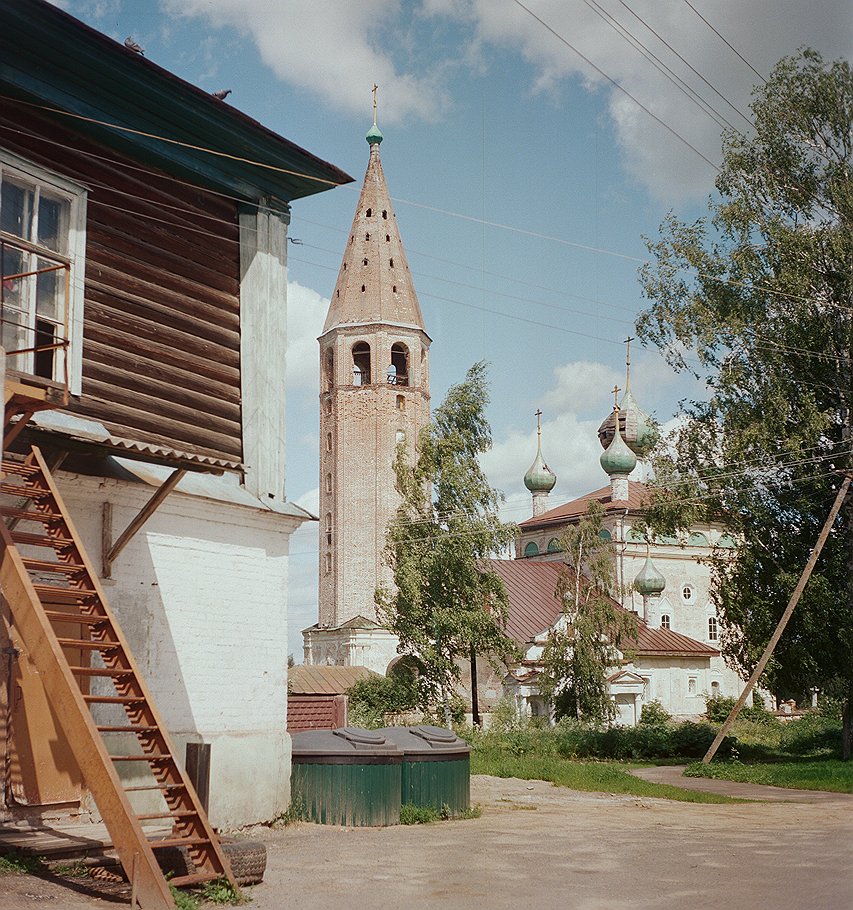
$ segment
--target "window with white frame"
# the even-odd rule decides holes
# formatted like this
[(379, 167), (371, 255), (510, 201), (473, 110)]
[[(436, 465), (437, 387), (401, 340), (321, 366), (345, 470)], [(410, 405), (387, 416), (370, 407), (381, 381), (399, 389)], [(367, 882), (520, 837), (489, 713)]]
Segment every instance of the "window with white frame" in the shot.
[(682, 600), (686, 603), (691, 603), (694, 599), (694, 590), (692, 586), (688, 584), (682, 585), (681, 594)]
[(660, 628), (665, 629), (670, 629), (671, 627), (670, 618), (669, 614), (662, 614), (660, 618)]
[(714, 616), (710, 616), (708, 619), (708, 639), (711, 641), (718, 641), (718, 619)]
[(82, 363), (82, 315), (85, 249), (85, 188), (0, 149), (0, 326), (9, 369), (68, 384), (72, 393), (80, 393)]

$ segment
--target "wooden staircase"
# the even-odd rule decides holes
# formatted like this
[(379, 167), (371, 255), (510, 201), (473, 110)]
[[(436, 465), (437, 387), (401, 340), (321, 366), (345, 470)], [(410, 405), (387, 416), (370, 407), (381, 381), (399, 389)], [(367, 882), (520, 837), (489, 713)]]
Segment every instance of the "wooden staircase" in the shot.
[[(175, 757), (175, 751), (60, 496), (42, 453), (34, 446), (25, 458), (4, 455), (0, 495), (0, 583), (18, 634), (42, 677), (44, 688), (62, 724), (85, 783), (94, 798), (132, 888), (135, 899), (143, 910), (174, 910), (170, 889), (157, 861), (157, 851), (169, 847), (185, 847), (196, 870), (192, 874), (170, 879), (171, 885), (193, 885), (224, 877), (236, 887), (230, 868), (195, 791)], [(91, 705), (121, 705), (125, 716), (121, 722), (97, 723), (90, 710)], [(139, 814), (132, 807), (132, 793), (146, 791), (162, 805), (160, 811)], [(117, 771), (120, 765), (142, 770), (145, 782), (125, 787)], [(145, 833), (142, 822), (172, 824), (170, 835), (153, 839)], [(63, 648), (95, 657), (95, 665), (81, 659), (78, 666), (70, 665)], [(131, 754), (117, 754), (110, 742), (133, 740), (139, 748)]]

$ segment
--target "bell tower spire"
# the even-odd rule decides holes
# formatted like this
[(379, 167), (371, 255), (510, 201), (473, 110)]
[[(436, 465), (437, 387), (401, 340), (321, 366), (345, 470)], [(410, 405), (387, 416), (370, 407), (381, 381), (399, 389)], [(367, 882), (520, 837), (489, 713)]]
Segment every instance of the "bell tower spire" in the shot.
[[(316, 663), (365, 664), (383, 673), (394, 654), (394, 642), (385, 657), (387, 641), (376, 655), (377, 622), (374, 594), (378, 586), (393, 587), (393, 578), (384, 563), (385, 535), (399, 502), (393, 465), (399, 446), (404, 446), (412, 456), (417, 437), (429, 420), (429, 338), (426, 331), (380, 160), (379, 147), (384, 138), (376, 123), (376, 84), (374, 88), (374, 121), (366, 137), (370, 150), (366, 173), (319, 344), (321, 371), (320, 416), (320, 507), (319, 628), (306, 633), (306, 661)], [(339, 630), (326, 636), (336, 643), (324, 652), (320, 645), (326, 629)]]

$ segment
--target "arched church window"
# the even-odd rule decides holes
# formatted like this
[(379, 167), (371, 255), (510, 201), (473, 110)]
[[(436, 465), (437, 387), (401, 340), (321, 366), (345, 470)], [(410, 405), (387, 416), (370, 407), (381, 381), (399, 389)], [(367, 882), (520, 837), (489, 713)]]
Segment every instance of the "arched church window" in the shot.
[(398, 286), (394, 285), (392, 287), (392, 293), (397, 293), (397, 287)]
[(390, 235), (388, 234), (386, 234), (385, 240), (386, 242), (390, 242)]
[(369, 259), (365, 258), (363, 260), (363, 266), (367, 266), (368, 264), (368, 260)]
[(324, 390), (328, 391), (332, 389), (334, 384), (334, 355), (333, 351), (330, 347), (325, 353), (323, 363), (323, 374)]
[(405, 397), (402, 395), (396, 395), (396, 406), (397, 410), (401, 411), (405, 411)]
[(554, 537), (549, 540), (547, 546), (547, 553), (555, 553), (562, 552), (562, 548), (558, 538)]
[(698, 532), (694, 532), (689, 535), (687, 542), (687, 546), (708, 547), (708, 541), (704, 534)]
[(370, 362), (371, 356), (370, 347), (367, 342), (359, 342), (354, 344), (352, 349), (353, 369), (353, 384), (357, 386), (369, 385), (371, 381), (371, 375)]
[(537, 544), (533, 540), (525, 546), (524, 551), (524, 557), (530, 557), (539, 555), (539, 549)]
[(370, 208), (369, 207), (366, 211), (366, 217), (371, 217), (372, 215), (372, 209)]
[(331, 473), (327, 473), (326, 478), (325, 488), (327, 493), (332, 493), (332, 477)]
[(734, 539), (730, 534), (726, 533), (721, 536), (717, 542), (717, 546), (721, 548), (729, 548), (734, 549), (737, 545)]
[(332, 565), (332, 553), (326, 553), (324, 562), (325, 566), (325, 573), (327, 574), (331, 573)]
[(716, 617), (712, 616), (708, 618), (708, 639), (711, 641), (718, 641), (718, 621)]
[(332, 542), (332, 516), (329, 511), (326, 515), (325, 527), (326, 539), (327, 546), (331, 546)]
[(390, 258), (389, 261), (389, 265), (392, 269), (394, 266), (394, 262), (393, 258)]
[(326, 451), (331, 453), (332, 449), (332, 433), (328, 432), (326, 435)]
[(383, 210), (382, 213), (382, 217), (383, 219), (387, 219), (387, 210)]
[(402, 386), (409, 386), (408, 351), (407, 347), (401, 343), (393, 343), (391, 350), (391, 361), (387, 373), (387, 383)]
[(660, 629), (670, 629), (671, 627), (669, 614), (662, 614), (660, 620)]
[(363, 283), (361, 287), (361, 292), (364, 293), (366, 289), (365, 285)]
[(365, 241), (369, 241), (370, 239), (370, 234), (368, 231), (365, 235)]

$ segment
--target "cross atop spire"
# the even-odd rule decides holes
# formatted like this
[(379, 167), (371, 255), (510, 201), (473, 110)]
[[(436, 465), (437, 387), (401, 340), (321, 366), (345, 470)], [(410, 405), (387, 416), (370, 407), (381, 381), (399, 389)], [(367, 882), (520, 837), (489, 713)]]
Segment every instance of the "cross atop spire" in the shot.
[(541, 439), (541, 419), (542, 413), (541, 409), (537, 409), (535, 413), (537, 420), (537, 437)]
[(630, 343), (636, 339), (628, 335), (628, 337), (624, 342), (626, 345), (626, 385), (625, 389), (626, 393), (630, 391), (630, 367), (631, 363), (630, 358)]
[(614, 410), (617, 411), (619, 410), (618, 399), (618, 394), (621, 390), (619, 386), (614, 384), (614, 388), (611, 390), (614, 395)]
[(377, 98), (378, 84), (374, 83), (372, 91), (373, 95), (373, 126), (376, 127), (377, 125)]

